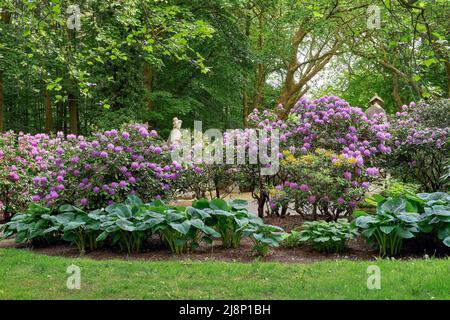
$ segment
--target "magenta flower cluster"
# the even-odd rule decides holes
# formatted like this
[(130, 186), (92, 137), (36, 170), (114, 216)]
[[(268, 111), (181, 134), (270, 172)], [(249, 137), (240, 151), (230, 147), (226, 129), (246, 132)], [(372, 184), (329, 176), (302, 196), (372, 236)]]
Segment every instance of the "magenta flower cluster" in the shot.
[[(392, 152), (391, 140), (393, 139), (389, 123), (384, 123), (381, 117), (369, 120), (359, 108), (350, 106), (346, 101), (334, 96), (326, 96), (316, 100), (300, 99), (291, 110), (286, 119), (280, 119), (272, 112), (254, 110), (248, 118), (258, 127), (267, 130), (279, 129), (282, 146), (281, 150), (288, 150), (297, 160), (304, 156), (317, 156), (317, 149), (331, 154), (329, 162), (327, 157), (320, 156), (320, 163), (317, 159), (310, 166), (308, 170), (295, 169), (292, 165), (288, 166), (288, 172), (280, 172), (284, 179), (281, 183), (275, 186), (276, 191), (284, 191), (287, 195), (287, 201), (303, 201), (310, 204), (322, 203), (327, 206), (354, 207), (360, 200), (365, 191), (370, 185), (369, 181), (379, 176), (380, 170), (374, 164), (374, 159), (382, 155), (386, 155)], [(277, 198), (270, 201), (273, 208), (277, 205)], [(323, 173), (329, 184), (323, 184)], [(298, 162), (301, 167), (306, 162)], [(287, 158), (281, 154), (281, 158)]]
[[(5, 168), (9, 171), (7, 178), (16, 183), (20, 182), (21, 171), (25, 179), (32, 177), (25, 190), (21, 190), (18, 183), (16, 192), (25, 191), (30, 200), (43, 203), (48, 206), (64, 204), (74, 204), (82, 206), (100, 207), (107, 204), (124, 200), (129, 194), (137, 194), (144, 199), (150, 199), (168, 196), (172, 190), (171, 186), (181, 174), (182, 166), (176, 162), (172, 162), (163, 141), (158, 139), (156, 131), (148, 130), (146, 126), (133, 124), (126, 127), (121, 130), (112, 130), (95, 134), (89, 139), (82, 136), (57, 134), (56, 136), (49, 136), (44, 134), (32, 135), (19, 134), (16, 138), (17, 142), (17, 148), (25, 153), (25, 157), (18, 156), (10, 161)], [(3, 159), (5, 151), (1, 151)]]
[(369, 120), (359, 108), (350, 106), (347, 102), (337, 97), (331, 96), (326, 96), (319, 99), (312, 101), (302, 98), (298, 101), (292, 110), (290, 115), (291, 119), (291, 128), (285, 135), (296, 139), (300, 139), (298, 147), (303, 154), (314, 148), (321, 147), (330, 149), (336, 152), (364, 160), (379, 153), (391, 153), (391, 148), (387, 143), (392, 137), (389, 131), (389, 123), (383, 123), (378, 119)]
[(395, 175), (406, 181), (410, 181), (421, 184), (421, 189), (425, 191), (430, 192), (445, 190), (445, 181), (441, 178), (445, 172), (445, 166), (449, 163), (450, 147), (450, 99), (442, 99), (428, 102), (421, 101), (417, 104), (412, 102), (408, 105), (404, 105), (401, 111), (396, 113), (395, 117), (391, 120), (392, 125), (390, 131), (395, 138), (391, 142), (393, 151), (389, 158), (389, 166)]

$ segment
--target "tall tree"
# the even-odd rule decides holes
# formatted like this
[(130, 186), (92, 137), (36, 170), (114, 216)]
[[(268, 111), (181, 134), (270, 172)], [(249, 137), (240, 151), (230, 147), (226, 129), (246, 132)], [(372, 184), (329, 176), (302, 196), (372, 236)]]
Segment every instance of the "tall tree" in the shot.
[[(1, 133), (4, 129), (4, 95), (3, 72), (0, 68), (0, 131)], [(10, 23), (11, 15), (7, 8), (3, 7), (0, 7), (1, 15), (1, 19), (0, 29), (3, 33), (3, 28), (5, 28), (6, 27), (1, 25), (2, 24), (6, 25)], [(1, 46), (3, 44), (1, 43), (0, 43)]]

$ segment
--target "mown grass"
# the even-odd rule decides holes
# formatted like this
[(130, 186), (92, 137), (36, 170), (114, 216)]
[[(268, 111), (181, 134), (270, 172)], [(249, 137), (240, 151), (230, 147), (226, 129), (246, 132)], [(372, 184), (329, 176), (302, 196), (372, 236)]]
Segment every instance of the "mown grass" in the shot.
[[(306, 264), (290, 264), (255, 262), (251, 263), (197, 262), (187, 260), (162, 262), (110, 260), (97, 261), (84, 258), (74, 258), (52, 257), (35, 254), (27, 250), (9, 249), (0, 249), (0, 299), (450, 299), (450, 259), (442, 259), (399, 261), (380, 260), (376, 261), (359, 262), (340, 260)], [(81, 290), (69, 290), (66, 286), (67, 276), (66, 269), (71, 263), (81, 267)], [(368, 276), (366, 268), (370, 265), (378, 265), (381, 270), (381, 290), (369, 290), (366, 285)]]

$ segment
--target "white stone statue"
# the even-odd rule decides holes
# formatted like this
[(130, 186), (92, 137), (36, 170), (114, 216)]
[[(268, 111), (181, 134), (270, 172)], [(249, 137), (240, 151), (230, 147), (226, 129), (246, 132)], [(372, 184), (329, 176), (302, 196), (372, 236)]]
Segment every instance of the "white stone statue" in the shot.
[(173, 145), (177, 145), (181, 142), (182, 134), (180, 130), (181, 129), (182, 121), (183, 120), (180, 120), (176, 117), (174, 117), (173, 120), (173, 128), (168, 139), (167, 144), (169, 147)]

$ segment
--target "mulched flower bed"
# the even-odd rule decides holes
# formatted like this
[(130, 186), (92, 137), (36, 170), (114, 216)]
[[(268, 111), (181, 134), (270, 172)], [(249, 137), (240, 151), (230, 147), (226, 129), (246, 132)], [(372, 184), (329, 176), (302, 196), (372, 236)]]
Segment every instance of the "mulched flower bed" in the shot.
[[(202, 246), (194, 252), (188, 254), (178, 255), (173, 254), (159, 243), (158, 239), (152, 239), (146, 244), (146, 248), (142, 253), (134, 254), (128, 254), (117, 250), (105, 249), (99, 249), (93, 252), (89, 252), (85, 253), (84, 257), (101, 260), (110, 259), (137, 259), (153, 261), (174, 260), (179, 260), (186, 259), (204, 261), (212, 260), (221, 261), (251, 262), (258, 258), (261, 261), (306, 263), (330, 259), (371, 260), (375, 258), (376, 252), (365, 246), (364, 242), (356, 241), (352, 243), (347, 251), (337, 254), (324, 254), (314, 251), (307, 246), (295, 248), (276, 248), (267, 256), (261, 258), (255, 257), (252, 253), (252, 242), (248, 239), (243, 239), (239, 248), (233, 249), (225, 249), (221, 247), (220, 242), (215, 242), (214, 246)], [(33, 252), (50, 256), (79, 257), (79, 253), (76, 247), (64, 243), (43, 247), (37, 247), (33, 248)], [(25, 248), (25, 245), (17, 245), (11, 240), (0, 242), (0, 248), (16, 247)]]
[[(250, 262), (256, 259), (267, 262), (307, 263), (325, 260), (334, 260), (338, 259), (353, 260), (373, 260), (378, 256), (378, 252), (366, 244), (365, 240), (360, 238), (349, 243), (349, 247), (345, 252), (330, 254), (316, 252), (306, 245), (294, 248), (276, 248), (267, 256), (259, 258), (252, 255), (252, 242), (248, 238), (243, 239), (239, 248), (233, 249), (226, 249), (222, 248), (219, 241), (215, 241), (213, 246), (203, 245), (196, 251), (188, 254), (178, 255), (174, 255), (161, 244), (158, 238), (152, 238), (146, 243), (142, 253), (134, 254), (127, 254), (116, 249), (99, 249), (93, 252), (89, 252), (85, 253), (84, 257), (101, 260), (110, 259), (135, 259), (152, 261), (179, 260), (187, 259), (201, 261), (223, 261)], [(80, 257), (77, 248), (64, 243), (42, 247), (34, 247), (33, 251), (37, 253), (52, 256), (75, 257)], [(303, 222), (301, 217), (297, 215), (282, 217), (265, 217), (265, 222), (283, 227), (287, 232), (298, 226)], [(427, 254), (430, 256), (444, 256), (446, 252), (439, 254), (433, 251), (423, 248), (419, 251), (413, 249), (414, 246), (406, 246), (403, 254), (397, 259), (418, 258), (422, 258)], [(0, 241), (0, 248), (27, 248), (23, 245), (19, 245), (15, 244), (13, 239)]]

